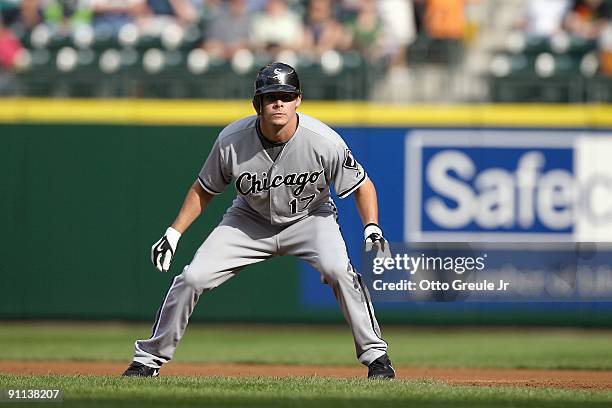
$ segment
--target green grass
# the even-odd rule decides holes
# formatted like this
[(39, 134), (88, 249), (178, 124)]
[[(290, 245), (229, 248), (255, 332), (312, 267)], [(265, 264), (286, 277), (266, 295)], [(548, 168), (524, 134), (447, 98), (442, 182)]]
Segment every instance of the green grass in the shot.
[[(383, 333), (390, 346), (390, 354), (396, 366), (447, 367), (535, 368), (556, 369), (612, 369), (612, 331), (597, 330), (557, 329), (528, 330), (518, 329), (421, 329), (385, 327)], [(194, 325), (189, 326), (175, 357), (175, 362), (233, 362), (238, 363), (356, 365), (353, 344), (348, 326), (244, 326)], [(150, 325), (106, 324), (68, 324), (64, 323), (24, 324), (2, 322), (0, 326), (0, 359), (7, 360), (65, 360), (84, 360), (131, 361), (134, 339), (149, 337)]]
[[(612, 392), (595, 392), (526, 388), (466, 387), (450, 386), (431, 381), (369, 381), (365, 379), (286, 378), (161, 377), (156, 379), (104, 377), (59, 377), (55, 376), (35, 377), (0, 375), (0, 388), (60, 388), (64, 393), (63, 407), (158, 407), (162, 406), (183, 407), (274, 407), (289, 406), (293, 408), (310, 407), (399, 407), (414, 406), (422, 408), (433, 407), (577, 407), (609, 407), (612, 403)], [(23, 407), (28, 405), (21, 403), (13, 405)]]
[[(0, 374), (0, 388), (61, 388), (66, 396), (61, 407), (186, 407), (190, 406), (221, 407), (369, 407), (555, 407), (612, 407), (612, 392), (550, 389), (525, 387), (472, 387), (452, 386), (432, 381), (369, 381), (365, 379), (291, 378), (164, 377), (153, 379), (109, 377), (59, 376), (20, 376)], [(545, 368), (612, 369), (612, 331), (575, 330), (463, 329), (422, 329), (386, 327), (383, 334), (390, 344), (390, 353), (396, 366)], [(190, 325), (175, 358), (175, 362), (211, 362), (357, 365), (354, 355), (352, 339), (346, 326), (250, 326)], [(0, 360), (98, 360), (127, 362), (131, 360), (134, 339), (148, 337), (150, 326), (126, 324), (17, 323), (3, 322), (0, 326)], [(6, 406), (27, 407), (28, 403), (10, 404), (1, 403), (0, 408)]]

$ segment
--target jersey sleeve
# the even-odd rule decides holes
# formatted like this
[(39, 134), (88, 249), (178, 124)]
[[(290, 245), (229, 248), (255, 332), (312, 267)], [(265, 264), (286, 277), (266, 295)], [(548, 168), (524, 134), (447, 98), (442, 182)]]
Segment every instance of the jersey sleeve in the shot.
[(228, 163), (225, 162), (223, 151), (220, 145), (219, 139), (217, 139), (212, 148), (207, 159), (198, 175), (198, 180), (203, 189), (209, 193), (215, 195), (222, 193), (225, 188), (231, 181), (231, 175), (228, 170)]
[(337, 145), (333, 151), (334, 156), (332, 159), (333, 167), (331, 177), (331, 181), (334, 185), (335, 191), (339, 198), (344, 198), (348, 196), (362, 185), (367, 179), (367, 174), (361, 165), (356, 161), (348, 147), (343, 143)]

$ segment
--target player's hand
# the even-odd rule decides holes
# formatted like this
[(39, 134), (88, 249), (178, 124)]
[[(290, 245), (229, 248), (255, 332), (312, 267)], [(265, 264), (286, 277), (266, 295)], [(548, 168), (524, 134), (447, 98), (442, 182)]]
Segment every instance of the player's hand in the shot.
[(376, 250), (377, 254), (377, 257), (392, 257), (390, 250), (389, 245), (387, 241), (383, 236), (382, 230), (378, 225), (374, 223), (370, 223), (365, 226), (364, 231), (365, 249), (367, 253), (372, 250)]
[(152, 246), (151, 253), (151, 258), (152, 262), (158, 271), (163, 272), (168, 271), (179, 240), (182, 234), (170, 226), (166, 231), (165, 235)]

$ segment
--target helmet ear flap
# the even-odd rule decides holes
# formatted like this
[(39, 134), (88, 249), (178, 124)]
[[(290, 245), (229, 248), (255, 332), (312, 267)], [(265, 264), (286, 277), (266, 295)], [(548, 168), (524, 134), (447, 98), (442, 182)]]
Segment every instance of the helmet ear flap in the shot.
[(260, 115), (261, 113), (261, 95), (256, 95), (253, 97), (253, 101), (252, 101), (254, 109), (256, 110), (257, 115)]

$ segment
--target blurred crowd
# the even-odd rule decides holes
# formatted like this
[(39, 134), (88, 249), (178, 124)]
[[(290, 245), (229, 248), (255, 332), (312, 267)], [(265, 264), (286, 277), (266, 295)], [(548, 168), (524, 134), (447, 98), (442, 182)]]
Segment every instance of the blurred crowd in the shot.
[[(0, 0), (0, 66), (9, 67), (14, 63), (25, 38), (40, 27), (45, 27), (50, 34), (69, 36), (76, 31), (91, 32), (94, 40), (122, 37), (133, 35), (160, 36), (169, 31), (180, 34), (190, 29), (196, 29), (198, 37), (196, 45), (206, 51), (211, 58), (231, 59), (243, 49), (254, 53), (268, 53), (272, 58), (281, 53), (291, 53), (313, 59), (320, 58), (328, 52), (356, 52), (370, 62), (384, 61), (391, 66), (405, 64), (407, 48), (420, 36), (436, 39), (462, 40), (466, 31), (465, 7), (467, 3), (474, 0), (188, 0)], [(574, 19), (566, 23), (579, 30), (586, 30)], [(533, 0), (534, 3), (558, 3), (554, 0)]]
[(600, 68), (601, 72), (608, 75), (612, 75), (612, 0), (525, 0), (525, 12), (518, 25), (530, 40), (544, 39), (556, 44), (561, 48), (574, 42), (585, 43), (591, 43), (599, 54)]

